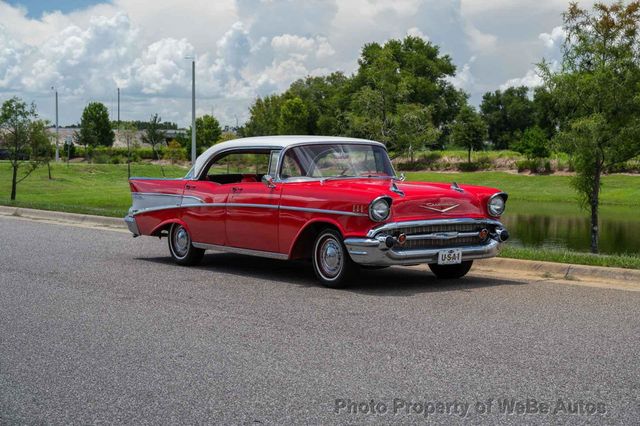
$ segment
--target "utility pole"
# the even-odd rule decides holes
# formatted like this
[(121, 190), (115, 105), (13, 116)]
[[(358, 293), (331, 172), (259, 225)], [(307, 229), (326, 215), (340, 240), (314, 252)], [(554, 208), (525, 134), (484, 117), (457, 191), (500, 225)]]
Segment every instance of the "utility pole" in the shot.
[(58, 110), (58, 93), (56, 88), (55, 91), (55, 115), (56, 137), (56, 143), (55, 158), (55, 162), (59, 162), (60, 161), (59, 150), (59, 126), (58, 117), (59, 119)]
[(192, 166), (194, 166), (196, 161), (196, 111), (195, 88), (195, 57), (193, 57), (192, 62), (192, 133), (191, 156)]
[[(131, 151), (130, 142), (131, 136), (128, 130), (125, 133), (125, 137), (127, 145), (127, 164), (128, 180), (131, 176), (131, 166), (130, 168), (131, 160)], [(120, 138), (122, 134), (121, 130), (120, 111), (120, 89), (118, 86), (117, 91), (117, 121), (118, 135)]]

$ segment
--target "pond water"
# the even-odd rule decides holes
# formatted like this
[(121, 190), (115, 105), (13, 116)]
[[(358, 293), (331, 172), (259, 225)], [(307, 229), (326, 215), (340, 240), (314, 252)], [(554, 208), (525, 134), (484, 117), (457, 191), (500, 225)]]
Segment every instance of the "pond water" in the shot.
[[(508, 202), (507, 211), (501, 220), (507, 227), (511, 235), (510, 244), (515, 246), (528, 247), (562, 249), (568, 249), (573, 251), (588, 252), (590, 248), (590, 215), (588, 211), (582, 210), (574, 203), (514, 203)], [(640, 255), (640, 207), (626, 206), (602, 206), (600, 213), (600, 252), (604, 254), (623, 254)]]

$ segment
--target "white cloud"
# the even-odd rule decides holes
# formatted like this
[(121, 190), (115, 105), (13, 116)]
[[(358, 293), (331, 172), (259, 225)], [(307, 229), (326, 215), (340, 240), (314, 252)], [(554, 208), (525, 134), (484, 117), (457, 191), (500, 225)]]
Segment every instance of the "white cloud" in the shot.
[(508, 80), (500, 86), (500, 90), (504, 90), (510, 87), (514, 87), (525, 86), (531, 89), (540, 86), (544, 83), (543, 80), (538, 73), (534, 70), (528, 70), (526, 74), (523, 77), (510, 79)]
[(496, 49), (497, 43), (497, 38), (495, 35), (483, 32), (470, 23), (467, 23), (465, 27), (465, 33), (467, 34), (469, 47), (470, 47), (472, 51), (480, 53), (488, 53)]
[(429, 37), (420, 30), (420, 29), (416, 27), (412, 27), (407, 30), (406, 34), (410, 36), (417, 37), (421, 38), (426, 41), (429, 41)]
[(476, 56), (472, 56), (467, 63), (465, 63), (461, 69), (459, 69), (455, 76), (448, 78), (448, 80), (453, 86), (457, 88), (468, 92), (474, 87), (475, 83), (475, 78), (471, 71), (471, 64), (476, 61)]
[(143, 94), (163, 94), (174, 93), (178, 90), (184, 91), (190, 84), (191, 76), (185, 64), (185, 57), (194, 55), (194, 47), (185, 39), (178, 40), (171, 38), (166, 38), (153, 43), (146, 48), (139, 59), (135, 61), (126, 78), (116, 80), (119, 85), (125, 88), (138, 85)]
[(539, 38), (548, 49), (551, 49), (561, 44), (565, 40), (566, 34), (565, 30), (561, 26), (557, 26), (549, 33), (544, 32), (544, 33), (539, 34)]
[(340, 70), (348, 74), (357, 70), (357, 60), (363, 44), (414, 35), (434, 43), (458, 65), (458, 73), (450, 82), (471, 94), (471, 101), (477, 103), (484, 92), (508, 84), (537, 85), (541, 80), (530, 67), (545, 56), (552, 60), (559, 60), (557, 47), (561, 41), (561, 12), (567, 7), (566, 0), (484, 1), (480, 0), (220, 0), (205, 2), (186, 2), (182, 0), (112, 0), (70, 13), (52, 12), (37, 18), (30, 17), (25, 9), (0, 0), (0, 98), (15, 94), (36, 102), (43, 116), (50, 119), (53, 114), (50, 86), (56, 86), (61, 96), (61, 123), (77, 123), (82, 108), (89, 100), (99, 100), (112, 107), (117, 86), (123, 89), (122, 115), (127, 118), (146, 119), (155, 112), (184, 126), (190, 121), (191, 69), (186, 56), (196, 56), (196, 86), (199, 111), (210, 112), (212, 107), (224, 124), (235, 124), (235, 118), (246, 119), (248, 106), (255, 98), (286, 89), (294, 79)]

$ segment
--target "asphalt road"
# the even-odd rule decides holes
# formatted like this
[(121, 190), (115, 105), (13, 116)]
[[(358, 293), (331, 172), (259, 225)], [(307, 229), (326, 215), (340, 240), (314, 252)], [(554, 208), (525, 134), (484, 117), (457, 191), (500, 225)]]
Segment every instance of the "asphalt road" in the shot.
[[(640, 416), (640, 292), (470, 276), (458, 282), (439, 283), (428, 272), (399, 268), (364, 273), (348, 290), (331, 290), (316, 285), (309, 265), (224, 254), (208, 254), (200, 267), (178, 267), (170, 262), (165, 239), (133, 238), (125, 233), (34, 222), (0, 217), (0, 423), (215, 423), (219, 424), (446, 423), (638, 423)], [(505, 414), (504, 400), (529, 402), (528, 413)]]

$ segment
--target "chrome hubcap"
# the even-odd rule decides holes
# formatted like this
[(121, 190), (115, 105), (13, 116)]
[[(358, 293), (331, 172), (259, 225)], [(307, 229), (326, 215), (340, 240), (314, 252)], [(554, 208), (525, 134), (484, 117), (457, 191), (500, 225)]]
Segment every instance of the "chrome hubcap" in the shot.
[(187, 231), (183, 227), (179, 227), (174, 231), (173, 240), (173, 246), (176, 256), (182, 257), (186, 255), (188, 251), (189, 245), (189, 237)]
[(332, 238), (327, 238), (321, 245), (319, 251), (319, 264), (322, 271), (322, 274), (329, 278), (333, 278), (339, 274), (343, 265), (343, 252), (339, 242)]

